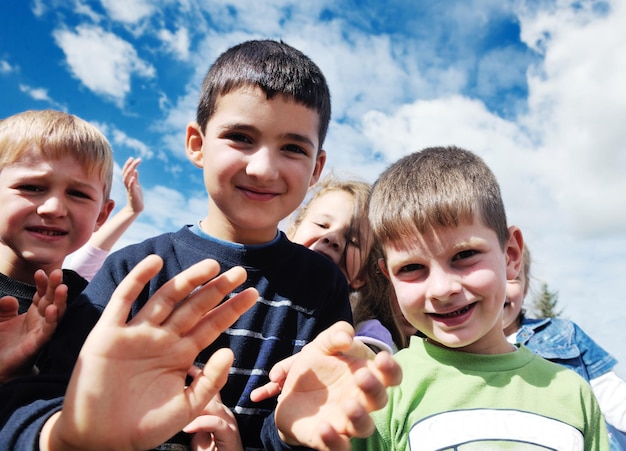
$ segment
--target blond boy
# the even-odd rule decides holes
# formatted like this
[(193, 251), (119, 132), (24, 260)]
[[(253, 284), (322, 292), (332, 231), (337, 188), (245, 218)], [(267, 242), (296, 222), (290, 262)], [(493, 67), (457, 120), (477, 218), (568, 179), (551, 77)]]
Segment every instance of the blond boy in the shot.
[[(0, 203), (2, 210), (0, 221), (0, 298), (0, 309), (3, 313), (0, 323), (0, 381), (5, 381), (31, 368), (32, 358), (52, 333), (65, 308), (64, 300), (66, 291), (69, 302), (85, 287), (86, 281), (73, 271), (59, 271), (66, 256), (86, 243), (94, 231), (105, 222), (113, 207), (113, 201), (109, 199), (113, 167), (113, 156), (108, 141), (94, 126), (75, 116), (60, 111), (44, 110), (23, 112), (0, 120)], [(39, 302), (49, 287), (48, 301)], [(56, 288), (62, 281), (67, 288), (61, 286), (55, 296)], [(29, 310), (35, 296), (37, 304)], [(48, 277), (53, 278), (47, 288)]]

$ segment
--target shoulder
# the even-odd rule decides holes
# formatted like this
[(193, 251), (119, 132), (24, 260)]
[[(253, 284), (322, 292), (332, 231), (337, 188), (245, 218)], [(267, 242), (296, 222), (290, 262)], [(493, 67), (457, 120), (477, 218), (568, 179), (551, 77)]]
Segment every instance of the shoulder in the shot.
[(70, 269), (63, 269), (63, 282), (68, 288), (68, 294), (67, 298), (69, 303), (75, 298), (85, 289), (89, 282), (75, 271)]
[(588, 383), (575, 371), (567, 367), (549, 360), (545, 358), (523, 345), (519, 349), (520, 352), (526, 352), (533, 356), (524, 369), (527, 374), (532, 374), (535, 382), (551, 383), (548, 385), (560, 385), (572, 387), (572, 385), (583, 386), (588, 387)]
[(175, 245), (175, 238), (181, 231), (176, 232), (169, 232), (145, 239), (144, 241), (126, 246), (110, 254), (106, 261), (127, 260), (131, 261), (143, 259), (147, 255), (155, 253), (166, 259), (169, 254), (167, 251)]
[(281, 237), (277, 245), (277, 250), (292, 264), (299, 266), (305, 265), (311, 270), (330, 274), (336, 276), (344, 277), (342, 272), (335, 263), (325, 256), (313, 251), (302, 245), (291, 242), (281, 231)]

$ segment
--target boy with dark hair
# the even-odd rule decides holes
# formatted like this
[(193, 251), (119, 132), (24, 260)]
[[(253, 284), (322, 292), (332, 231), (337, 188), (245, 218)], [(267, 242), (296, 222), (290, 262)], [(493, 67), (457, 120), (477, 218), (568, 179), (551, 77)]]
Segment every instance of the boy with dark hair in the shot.
[[(149, 297), (157, 293), (162, 285), (192, 265), (208, 257), (218, 260), (223, 272), (239, 265), (247, 270), (247, 280), (237, 292), (247, 287), (254, 287), (260, 295), (257, 303), (197, 356), (196, 365), (201, 367), (218, 348), (227, 347), (233, 350), (235, 360), (220, 398), (236, 415), (244, 448), (261, 449), (263, 441), (276, 449), (282, 446), (273, 422), (274, 399), (254, 404), (248, 395), (254, 388), (267, 382), (269, 369), (277, 362), (297, 352), (320, 332), (339, 320), (351, 320), (346, 278), (330, 260), (289, 241), (278, 228), (278, 223), (300, 205), (310, 185), (317, 182), (327, 157), (322, 147), (330, 116), (330, 96), (323, 74), (308, 57), (284, 43), (266, 40), (245, 42), (224, 52), (210, 69), (202, 86), (196, 121), (187, 126), (186, 149), (189, 160), (203, 170), (209, 205), (207, 216), (196, 223), (121, 250), (111, 255), (78, 300), (77, 305), (68, 310), (63, 327), (52, 342), (48, 373), (70, 372), (81, 346), (116, 288), (133, 267), (149, 254), (158, 254), (165, 260), (157, 275), (150, 280), (132, 305), (130, 317), (140, 316)], [(44, 448), (61, 435), (75, 446), (80, 446), (80, 436), (64, 432), (66, 406), (59, 415), (62, 398), (49, 402), (47, 411), (34, 414), (34, 405), (19, 409), (13, 416), (12, 443), (37, 445), (35, 436), (52, 413), (52, 424), (47, 424), (39, 444)], [(179, 433), (166, 447), (185, 447), (190, 438)]]
[[(376, 239), (380, 240), (384, 254), (379, 266), (391, 281), (404, 317), (425, 336), (411, 338), (410, 346), (394, 355), (404, 374), (402, 384), (388, 389), (389, 403), (371, 415), (377, 427), (371, 437), (352, 440), (352, 450), (436, 450), (464, 448), (602, 450), (608, 449), (607, 431), (598, 405), (588, 384), (574, 372), (539, 357), (523, 346), (514, 346), (507, 341), (502, 329), (507, 279), (515, 279), (522, 263), (523, 238), (519, 227), (508, 227), (499, 187), (494, 175), (478, 156), (457, 147), (437, 147), (410, 154), (390, 166), (375, 183), (370, 203), (369, 217)], [(307, 393), (307, 363), (326, 359), (328, 368), (333, 360), (309, 345), (287, 365), (281, 363), (273, 372), (272, 381), (284, 383), (277, 408), (276, 423), (290, 442), (299, 443), (306, 421), (295, 422), (294, 412), (303, 409), (301, 397)], [(329, 389), (338, 390), (340, 374), (325, 374)], [(311, 412), (328, 406), (306, 406)]]

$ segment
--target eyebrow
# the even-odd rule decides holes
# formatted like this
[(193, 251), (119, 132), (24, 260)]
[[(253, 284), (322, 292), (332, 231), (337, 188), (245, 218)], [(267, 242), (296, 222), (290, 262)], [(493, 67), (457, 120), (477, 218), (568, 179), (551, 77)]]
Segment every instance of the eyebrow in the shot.
[[(53, 174), (46, 172), (33, 172), (29, 174), (20, 175), (17, 180), (20, 182), (26, 182), (31, 180), (38, 183), (46, 182), (52, 178)], [(73, 178), (70, 184), (71, 187), (76, 187), (79, 189), (91, 189), (95, 191), (100, 191), (100, 187), (94, 186), (97, 184), (90, 180), (86, 181), (79, 179)]]

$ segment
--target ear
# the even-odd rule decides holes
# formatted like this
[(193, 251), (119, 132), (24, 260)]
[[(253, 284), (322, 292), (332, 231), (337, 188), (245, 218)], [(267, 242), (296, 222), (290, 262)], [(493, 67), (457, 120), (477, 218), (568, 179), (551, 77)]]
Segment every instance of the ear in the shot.
[(509, 229), (509, 237), (505, 246), (506, 268), (506, 276), (507, 280), (513, 280), (518, 276), (523, 262), (523, 236), (520, 228), (516, 226), (511, 226)]
[(114, 200), (110, 199), (105, 201), (98, 216), (94, 230), (94, 232), (96, 231), (105, 223), (113, 209), (115, 205)]
[(382, 272), (388, 280), (390, 280), (389, 273), (386, 267), (386, 265), (384, 259), (385, 258), (379, 258), (378, 261), (379, 268), (380, 268)]
[(187, 125), (185, 143), (187, 157), (196, 167), (203, 168), (204, 163), (202, 147), (203, 149), (203, 134), (198, 123), (192, 122)]
[(325, 150), (321, 149), (318, 154), (316, 158), (315, 166), (309, 183), (309, 187), (315, 184), (319, 179), (322, 173), (326, 160), (326, 154)]

